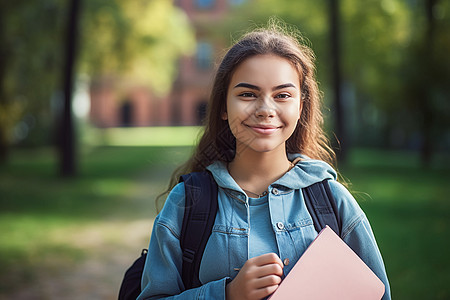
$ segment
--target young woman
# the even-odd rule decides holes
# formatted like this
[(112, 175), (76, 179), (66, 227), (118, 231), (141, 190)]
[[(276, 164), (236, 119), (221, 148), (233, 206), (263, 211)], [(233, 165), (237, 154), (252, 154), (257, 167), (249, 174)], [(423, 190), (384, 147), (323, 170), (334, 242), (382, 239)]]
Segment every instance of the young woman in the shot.
[(390, 289), (382, 258), (366, 216), (346, 188), (336, 181), (336, 173), (331, 166), (334, 161), (334, 155), (322, 130), (323, 119), (320, 110), (320, 95), (314, 75), (313, 52), (307, 47), (300, 44), (295, 36), (284, 33), (277, 24), (268, 29), (257, 30), (246, 35), (230, 49), (219, 66), (215, 79), (204, 133), (194, 154), (183, 169), (183, 173), (207, 170), (211, 172), (219, 187), (218, 196), (218, 209), (212, 233), (205, 249), (200, 267), (201, 287), (186, 290), (181, 279), (182, 254), (179, 239), (184, 210), (184, 183), (175, 184), (154, 224), (147, 260), (142, 281), (142, 292), (138, 299), (158, 299), (172, 296), (177, 299), (262, 299), (273, 293), (281, 281), (317, 235), (300, 189), (328, 178), (342, 222), (341, 237), (382, 280), (386, 288), (383, 299), (390, 299)]

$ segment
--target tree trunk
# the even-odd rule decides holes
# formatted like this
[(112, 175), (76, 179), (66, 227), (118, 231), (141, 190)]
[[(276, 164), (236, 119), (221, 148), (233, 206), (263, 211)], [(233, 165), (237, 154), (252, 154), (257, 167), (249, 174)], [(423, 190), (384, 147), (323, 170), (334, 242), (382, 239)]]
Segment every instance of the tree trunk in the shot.
[(72, 96), (74, 84), (75, 64), (75, 60), (77, 41), (77, 31), (79, 16), (80, 4), (81, 0), (71, 0), (69, 8), (68, 16), (67, 31), (65, 47), (65, 64), (63, 72), (64, 106), (63, 104), (62, 118), (59, 142), (60, 160), (60, 174), (65, 177), (73, 176), (76, 175), (75, 132), (72, 110)]
[[(7, 54), (6, 35), (4, 29), (7, 26), (0, 15), (0, 45), (2, 45), (0, 48), (0, 115), (7, 110), (8, 100), (6, 94), (4, 83), (6, 75), (6, 60)], [(0, 120), (0, 164), (5, 163), (8, 157), (9, 149), (9, 142), (7, 136), (7, 122), (4, 120)], [(2, 13), (6, 13), (6, 9), (4, 5), (0, 5), (0, 9)]]
[(421, 108), (423, 117), (422, 128), (422, 133), (423, 139), (421, 149), (421, 161), (423, 166), (426, 167), (430, 166), (433, 150), (433, 141), (432, 137), (433, 123), (433, 111), (432, 102), (430, 98), (432, 95), (431, 91), (433, 88), (432, 84), (434, 80), (435, 72), (434, 73), (435, 67), (434, 66), (435, 62), (433, 55), (435, 35), (435, 19), (433, 13), (434, 8), (438, 1), (439, 0), (425, 0), (425, 9), (427, 20), (427, 26), (426, 35), (424, 38), (424, 56), (428, 62), (426, 66), (427, 69), (425, 73), (426, 78), (423, 79), (429, 83), (425, 84), (422, 84), (421, 87), (424, 97), (418, 100), (422, 107)]
[(345, 121), (343, 104), (341, 94), (341, 77), (340, 54), (339, 20), (339, 0), (329, 0), (329, 15), (330, 37), (330, 48), (331, 52), (330, 54), (332, 62), (332, 84), (334, 93), (335, 127), (335, 132), (337, 140), (336, 150), (337, 158), (340, 162), (345, 161), (347, 153), (347, 143), (344, 120)]
[(5, 128), (1, 127), (0, 128), (0, 165), (4, 164), (7, 160), (9, 155), (9, 144), (6, 135)]

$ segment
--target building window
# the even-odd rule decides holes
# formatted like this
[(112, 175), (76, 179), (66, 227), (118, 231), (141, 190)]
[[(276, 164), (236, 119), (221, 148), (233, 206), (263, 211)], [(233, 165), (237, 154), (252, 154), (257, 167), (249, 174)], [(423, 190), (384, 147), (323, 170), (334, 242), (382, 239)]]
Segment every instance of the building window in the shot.
[(133, 106), (130, 100), (125, 100), (120, 109), (120, 113), (121, 123), (120, 125), (123, 127), (128, 127), (132, 126), (133, 122)]
[(197, 7), (200, 9), (210, 9), (214, 6), (215, 2), (215, 0), (196, 0), (195, 2)]
[(209, 69), (212, 63), (213, 50), (211, 44), (206, 42), (199, 42), (197, 45), (197, 54), (196, 52), (197, 67), (200, 69)]

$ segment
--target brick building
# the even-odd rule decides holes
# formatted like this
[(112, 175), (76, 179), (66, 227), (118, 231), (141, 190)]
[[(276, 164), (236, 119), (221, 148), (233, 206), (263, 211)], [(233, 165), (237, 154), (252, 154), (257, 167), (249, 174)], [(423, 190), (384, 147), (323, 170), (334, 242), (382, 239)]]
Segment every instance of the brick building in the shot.
[(172, 91), (165, 99), (156, 98), (146, 86), (136, 86), (131, 84), (118, 87), (117, 82), (121, 81), (110, 78), (97, 79), (93, 82), (90, 89), (91, 104), (90, 119), (95, 126), (102, 127), (135, 126), (199, 125), (204, 115), (213, 78), (214, 65), (222, 51), (227, 45), (228, 39), (214, 31), (212, 24), (218, 24), (227, 14), (232, 6), (240, 4), (244, 0), (175, 0), (175, 5), (184, 10), (195, 30), (197, 44), (195, 55), (188, 57), (182, 57), (179, 61), (179, 73), (173, 85)]

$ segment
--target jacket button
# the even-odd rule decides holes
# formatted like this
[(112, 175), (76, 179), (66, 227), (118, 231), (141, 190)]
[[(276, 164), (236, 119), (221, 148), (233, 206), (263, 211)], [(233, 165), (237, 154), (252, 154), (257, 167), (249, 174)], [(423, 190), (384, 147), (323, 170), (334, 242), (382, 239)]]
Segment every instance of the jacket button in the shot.
[(290, 261), (289, 258), (285, 258), (287, 259), (284, 259), (283, 263), (285, 266), (289, 265)]
[(283, 230), (284, 228), (284, 224), (281, 222), (277, 222), (276, 225), (279, 230)]
[(279, 195), (280, 193), (278, 189), (277, 188), (273, 188), (272, 191), (273, 194), (275, 195)]

